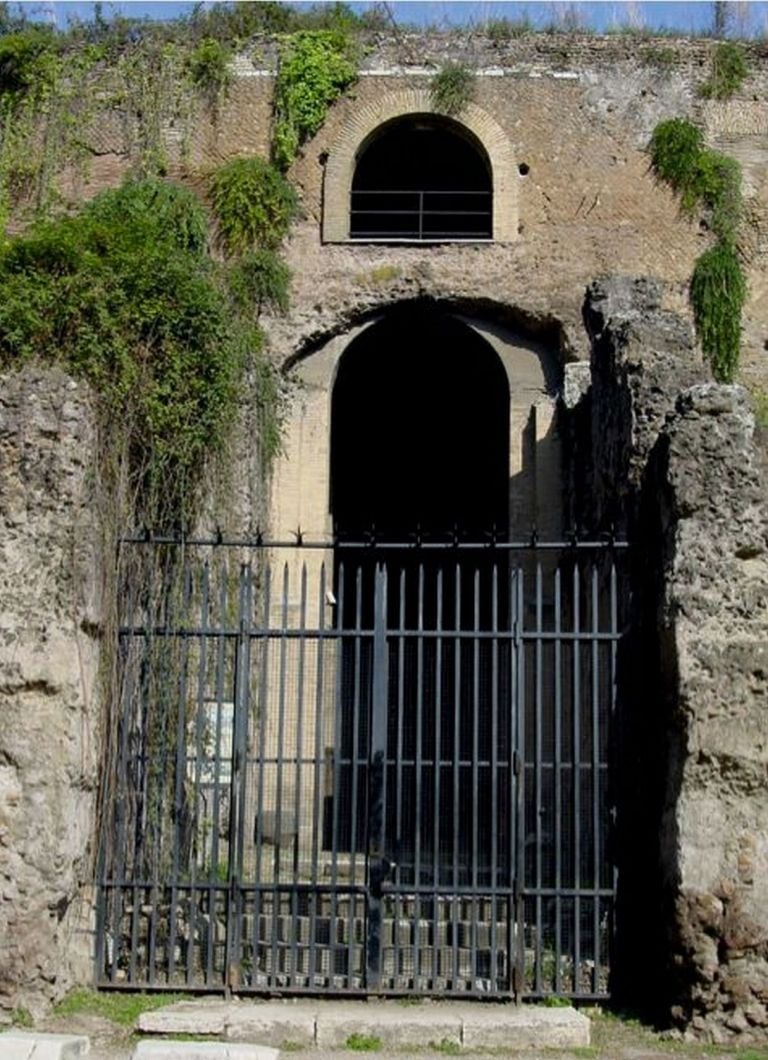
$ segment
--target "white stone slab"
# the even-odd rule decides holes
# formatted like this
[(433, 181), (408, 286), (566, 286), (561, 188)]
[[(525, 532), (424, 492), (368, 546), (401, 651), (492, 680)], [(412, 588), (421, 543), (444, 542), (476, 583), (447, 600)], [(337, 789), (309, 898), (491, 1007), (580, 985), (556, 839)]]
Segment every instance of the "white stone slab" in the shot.
[(200, 1000), (179, 1002), (157, 1010), (140, 1013), (136, 1026), (139, 1031), (146, 1033), (167, 1034), (199, 1034), (224, 1035), (227, 1021), (237, 1004), (219, 1000), (212, 1001)]
[(143, 1041), (137, 1044), (132, 1055), (132, 1060), (277, 1060), (280, 1051), (265, 1046), (248, 1043), (208, 1042), (197, 1042), (165, 1040), (163, 1041)]
[(49, 1034), (31, 1031), (21, 1031), (14, 1030), (0, 1033), (0, 1060), (75, 1060), (88, 1054), (90, 1046), (89, 1039), (85, 1036), (57, 1034)]
[(379, 1039), (384, 1048), (420, 1047), (448, 1042), (467, 1047), (502, 1047), (510, 1050), (584, 1047), (590, 1044), (590, 1022), (584, 1015), (569, 1007), (555, 1008), (454, 1001), (426, 1002), (422, 1005), (404, 1006), (394, 1002), (303, 1001), (246, 1002), (242, 1001), (183, 1002), (140, 1016), (139, 1027), (146, 1032), (165, 1034), (214, 1034), (230, 1043), (259, 1041), (278, 1047), (285, 1043), (327, 1049), (342, 1049), (353, 1035)]
[(403, 1006), (389, 1002), (352, 1004), (337, 1003), (318, 1006), (317, 1025), (317, 1046), (326, 1049), (343, 1049), (350, 1038), (356, 1036), (378, 1040), (384, 1048), (425, 1047), (431, 1043), (461, 1045), (462, 1033), (461, 1011), (450, 1005)]
[(264, 1002), (234, 1006), (227, 1017), (225, 1036), (230, 1041), (247, 1041), (260, 1040), (275, 1046), (290, 1042), (292, 1046), (312, 1047), (315, 1043), (317, 1006), (310, 1003), (300, 1003)]
[(510, 1050), (535, 1049), (563, 1049), (590, 1046), (590, 1021), (586, 1016), (569, 1007), (548, 1008), (524, 1005), (519, 1008), (511, 1006), (478, 1006), (476, 1012), (469, 1011), (464, 1006), (463, 1017), (463, 1046), (467, 1048), (479, 1047), (488, 1048), (504, 1047)]

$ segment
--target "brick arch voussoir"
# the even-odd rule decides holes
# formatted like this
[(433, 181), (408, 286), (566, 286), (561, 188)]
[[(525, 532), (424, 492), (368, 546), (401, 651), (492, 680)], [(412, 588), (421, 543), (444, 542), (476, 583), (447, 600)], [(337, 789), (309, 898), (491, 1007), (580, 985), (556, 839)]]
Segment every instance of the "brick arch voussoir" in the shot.
[[(361, 146), (378, 127), (395, 118), (417, 113), (436, 113), (428, 89), (406, 89), (386, 94), (379, 99), (366, 102), (347, 120), (329, 154), (325, 169), (324, 188), (323, 238), (325, 242), (340, 242), (349, 239), (349, 198), (356, 161)], [(493, 116), (476, 104), (470, 102), (456, 120), (475, 136), (484, 148), (490, 162), (494, 192), (493, 226), (495, 242), (511, 242), (517, 237), (517, 205), (516, 182), (511, 178), (516, 170), (516, 162), (509, 138)]]

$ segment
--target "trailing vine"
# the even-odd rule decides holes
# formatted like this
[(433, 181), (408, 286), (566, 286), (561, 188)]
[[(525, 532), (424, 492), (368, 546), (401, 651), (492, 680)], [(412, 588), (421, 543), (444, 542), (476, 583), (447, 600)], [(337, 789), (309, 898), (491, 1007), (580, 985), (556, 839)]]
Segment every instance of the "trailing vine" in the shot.
[(280, 45), (278, 69), (274, 92), (274, 113), (272, 139), (272, 157), (278, 168), (284, 171), (289, 168), (302, 144), (316, 133), (324, 122), (329, 108), (356, 79), (357, 73), (353, 43), (349, 35), (341, 29), (303, 31), (285, 37)]
[(59, 362), (74, 376), (87, 380), (99, 395), (109, 452), (107, 464), (114, 469), (113, 458), (123, 459), (137, 519), (155, 525), (177, 524), (190, 517), (201, 466), (223, 443), (246, 353), (243, 333), (230, 322), (229, 306), (206, 248), (206, 215), (191, 193), (162, 181), (148, 180), (103, 193), (74, 216), (38, 223), (25, 235), (10, 242), (0, 257), (0, 281), (5, 295), (0, 306), (0, 357), (7, 368), (33, 360)]
[[(194, 517), (203, 470), (225, 448), (245, 374), (250, 371), (264, 387), (255, 400), (275, 405), (266, 443), (270, 456), (276, 451), (280, 396), (266, 364), (258, 366), (263, 341), (257, 320), (262, 307), (285, 309), (289, 274), (272, 250), (257, 241), (244, 258), (226, 266), (215, 262), (208, 251), (209, 218), (197, 199), (186, 189), (155, 178), (129, 182), (119, 189), (104, 192), (73, 216), (38, 221), (25, 235), (9, 241), (0, 254), (0, 362), (7, 368), (35, 360), (55, 362), (91, 385), (99, 397), (107, 449), (105, 464), (110, 477), (122, 479), (121, 491), (131, 498), (133, 522), (168, 528), (180, 526)], [(263, 240), (274, 246), (274, 235)]]
[(651, 164), (656, 175), (671, 186), (680, 196), (682, 210), (689, 217), (700, 211), (705, 213), (717, 242), (700, 256), (695, 265), (690, 290), (693, 313), (704, 353), (717, 380), (731, 383), (738, 367), (742, 311), (747, 292), (746, 283), (737, 250), (737, 237), (742, 214), (741, 169), (737, 161), (706, 147), (700, 130), (686, 119), (675, 118), (656, 125), (650, 144)]

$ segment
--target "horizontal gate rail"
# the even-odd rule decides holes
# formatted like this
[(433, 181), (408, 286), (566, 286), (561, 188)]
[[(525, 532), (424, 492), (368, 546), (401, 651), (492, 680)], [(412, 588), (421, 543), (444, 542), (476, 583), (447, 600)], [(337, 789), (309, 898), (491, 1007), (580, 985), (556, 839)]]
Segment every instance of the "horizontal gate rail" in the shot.
[(296, 542), (140, 533), (121, 541), (122, 611), (117, 631), (122, 691), (113, 726), (114, 760), (107, 777), (97, 923), (97, 979), (101, 986), (212, 991), (513, 997), (567, 996), (590, 999), (608, 996), (615, 879), (611, 862), (612, 764), (618, 657), (627, 601), (620, 573), (627, 542), (612, 540), (543, 542), (467, 541), (449, 533), (441, 540), (306, 541), (298, 531)]
[(476, 552), (495, 550), (502, 552), (553, 552), (564, 553), (568, 551), (591, 552), (608, 549), (620, 551), (629, 548), (629, 542), (610, 535), (592, 539), (583, 539), (571, 534), (558, 541), (539, 540), (535, 534), (527, 540), (504, 540), (491, 533), (481, 540), (466, 540), (459, 536), (447, 535), (443, 538), (426, 538), (416, 533), (410, 540), (389, 540), (371, 533), (358, 539), (326, 540), (306, 540), (300, 530), (295, 531), (294, 540), (282, 539), (268, 540), (258, 533), (254, 536), (226, 536), (217, 534), (212, 536), (172, 535), (147, 531), (123, 536), (120, 544), (150, 546), (169, 545), (179, 548), (190, 547), (233, 548), (237, 547), (252, 550), (322, 550), (338, 552), (362, 552), (368, 550), (427, 552), (465, 551)]

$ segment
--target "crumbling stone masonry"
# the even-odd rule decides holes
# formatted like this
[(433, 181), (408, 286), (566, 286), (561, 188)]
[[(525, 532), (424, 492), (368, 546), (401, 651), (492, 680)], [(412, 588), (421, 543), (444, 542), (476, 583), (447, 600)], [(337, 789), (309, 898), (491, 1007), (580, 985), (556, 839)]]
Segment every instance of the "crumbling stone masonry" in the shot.
[(634, 545), (634, 629), (623, 664), (625, 693), (619, 754), (622, 765), (617, 830), (620, 881), (615, 987), (623, 997), (716, 1042), (738, 1032), (742, 1041), (764, 1036), (768, 1021), (768, 559), (766, 493), (753, 440), (754, 421), (744, 392), (738, 387), (691, 382), (690, 345), (679, 323), (660, 310), (658, 286), (645, 282), (613, 281), (592, 286), (586, 317), (594, 335), (592, 413), (597, 494), (608, 511), (609, 482), (617, 482), (624, 512)]
[(89, 879), (99, 734), (97, 686), (96, 540), (93, 479), (95, 436), (91, 402), (87, 390), (57, 369), (31, 367), (2, 376), (0, 399), (0, 1012), (20, 1006), (38, 1012), (72, 983), (90, 981), (88, 919), (85, 883)]

